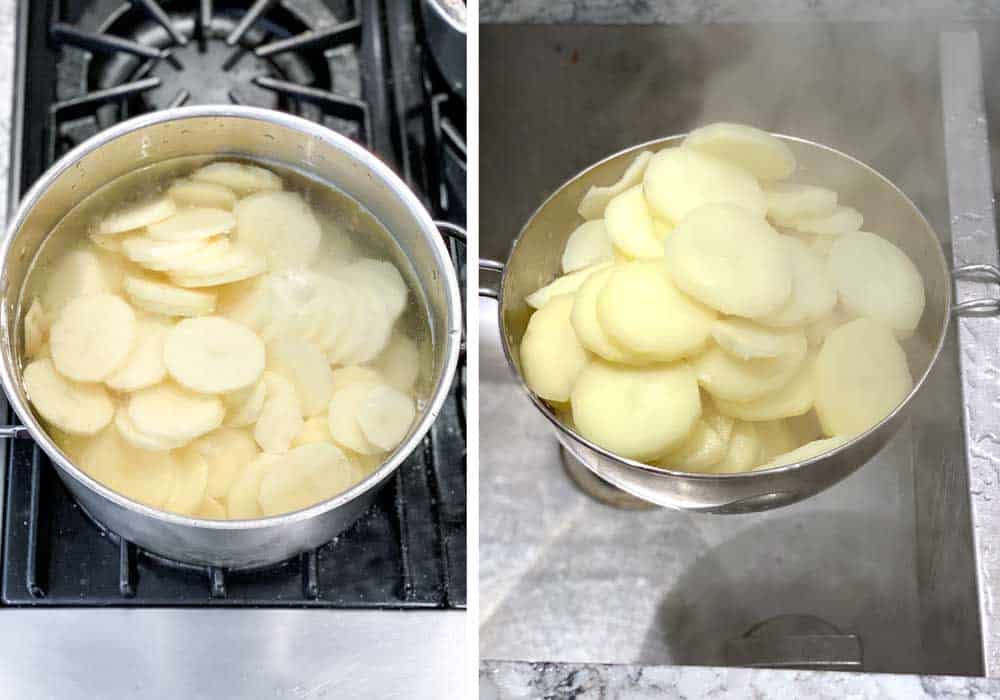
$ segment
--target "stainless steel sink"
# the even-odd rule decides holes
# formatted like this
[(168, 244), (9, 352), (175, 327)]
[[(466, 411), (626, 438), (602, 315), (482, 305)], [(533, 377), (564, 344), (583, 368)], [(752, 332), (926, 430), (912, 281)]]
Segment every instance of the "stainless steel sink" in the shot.
[[(806, 502), (768, 513), (739, 516), (696, 515), (665, 510), (627, 511), (603, 505), (578, 490), (563, 470), (556, 440), (508, 371), (499, 346), (493, 301), (481, 301), (480, 516), (481, 655), (485, 658), (619, 663), (724, 665), (726, 644), (756, 624), (783, 614), (813, 615), (862, 640), (865, 671), (980, 675), (984, 673), (957, 346), (955, 330), (910, 423), (878, 457), (836, 487)], [(881, 25), (780, 24), (679, 26), (482, 26), (481, 31), (481, 252), (501, 260), (521, 224), (550, 191), (585, 165), (625, 146), (715, 120), (741, 121), (826, 143), (859, 157), (897, 182), (925, 213), (951, 250), (937, 28)]]

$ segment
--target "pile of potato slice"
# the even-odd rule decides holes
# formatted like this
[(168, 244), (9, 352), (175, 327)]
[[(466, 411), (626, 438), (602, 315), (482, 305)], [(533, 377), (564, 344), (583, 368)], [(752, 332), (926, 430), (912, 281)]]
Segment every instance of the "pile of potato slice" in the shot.
[(562, 255), (563, 275), (525, 299), (534, 310), (520, 346), (521, 367), (528, 386), (584, 437), (618, 455), (676, 471), (730, 473), (782, 466), (830, 451), (880, 422), (907, 396), (914, 384), (900, 340), (913, 335), (924, 309), (924, 283), (915, 265), (895, 244), (862, 229), (862, 213), (838, 202), (838, 193), (821, 186), (786, 182), (796, 169), (795, 157), (784, 142), (768, 133), (745, 125), (718, 123), (694, 130), (678, 147), (639, 154), (616, 184), (589, 189), (577, 209), (584, 221), (569, 237)]
[(365, 477), (406, 437), (416, 416), (415, 388), (421, 368), (416, 342), (395, 327), (408, 306), (409, 288), (393, 263), (352, 254), (349, 245), (324, 246), (321, 222), (301, 194), (283, 189), (283, 180), (269, 170), (243, 162), (213, 162), (172, 183), (159, 195), (109, 213), (91, 226), (91, 239), (54, 260), (24, 318), (26, 366), (22, 375), (28, 397), (62, 448), (87, 473), (115, 491), (159, 509), (213, 519), (247, 519), (297, 510), (337, 495)]

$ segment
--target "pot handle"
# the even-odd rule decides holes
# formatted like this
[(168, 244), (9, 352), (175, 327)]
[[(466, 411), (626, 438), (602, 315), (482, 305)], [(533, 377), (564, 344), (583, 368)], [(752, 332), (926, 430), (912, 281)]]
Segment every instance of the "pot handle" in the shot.
[[(447, 221), (435, 220), (434, 224), (444, 238), (459, 282), (460, 290), (464, 289), (465, 269), (465, 247), (467, 243), (467, 232), (464, 227)], [(460, 300), (462, 316), (460, 348), (463, 354), (466, 348), (466, 302), (464, 293), (460, 293)]]
[(500, 292), (499, 287), (500, 278), (504, 270), (504, 264), (497, 261), (489, 259), (480, 259), (479, 264), (479, 268), (481, 272), (490, 272), (496, 274), (496, 285), (485, 285), (480, 280), (479, 296), (489, 298), (498, 301)]
[[(953, 305), (952, 313), (957, 316), (968, 315), (975, 316), (990, 315), (1000, 313), (1000, 297), (984, 297), (964, 301)], [(990, 264), (968, 264), (953, 269), (953, 279), (993, 282), (1000, 285), (1000, 268)]]

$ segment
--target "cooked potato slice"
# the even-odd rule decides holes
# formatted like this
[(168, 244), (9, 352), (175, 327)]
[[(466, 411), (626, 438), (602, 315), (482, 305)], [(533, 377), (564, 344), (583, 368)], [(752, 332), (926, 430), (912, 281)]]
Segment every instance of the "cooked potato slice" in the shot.
[(369, 367), (355, 366), (352, 365), (339, 368), (333, 371), (333, 389), (334, 391), (354, 383), (383, 383), (382, 377), (378, 371)]
[(837, 305), (829, 313), (813, 323), (805, 327), (806, 336), (810, 347), (816, 348), (821, 347), (827, 336), (837, 328), (857, 317), (843, 310), (841, 306)]
[(321, 239), (321, 228), (312, 210), (298, 193), (279, 191), (269, 191), (254, 194), (238, 202), (234, 210), (237, 223), (236, 239), (242, 244), (248, 246), (266, 259), (271, 270), (279, 270), (308, 265), (315, 259)]
[(267, 270), (267, 264), (263, 257), (249, 249), (238, 245), (232, 245), (218, 257), (193, 259), (181, 268), (170, 269), (170, 280), (180, 287), (193, 288), (216, 286), (244, 280), (263, 273)]
[(332, 442), (332, 437), (329, 431), (329, 421), (328, 414), (325, 412), (305, 420), (302, 431), (295, 438), (292, 442), (292, 448), (297, 447), (302, 445), (320, 442)]
[(155, 386), (140, 390), (130, 395), (128, 402), (129, 417), (137, 429), (143, 433), (168, 440), (181, 442), (195, 438), (212, 431), (220, 425), (224, 414), (223, 404), (218, 397), (193, 393), (171, 383), (162, 383)]
[(220, 184), (203, 180), (178, 179), (167, 189), (167, 194), (174, 202), (183, 206), (200, 207), (208, 207), (228, 210), (232, 210), (237, 200), (236, 194), (229, 188)]
[(751, 401), (776, 391), (787, 384), (795, 376), (806, 357), (807, 345), (804, 337), (800, 337), (786, 353), (776, 357), (742, 361), (733, 357), (717, 346), (712, 346), (705, 352), (692, 360), (700, 385), (715, 397), (731, 401)]
[(387, 383), (404, 392), (412, 392), (419, 376), (421, 365), (418, 347), (414, 341), (402, 333), (395, 332), (391, 338), (389, 344), (378, 357), (374, 364)]
[(163, 360), (164, 341), (167, 333), (172, 327), (172, 322), (161, 316), (152, 315), (137, 319), (135, 342), (124, 363), (104, 380), (110, 388), (120, 392), (130, 392), (157, 384), (165, 379), (167, 372)]
[(90, 241), (99, 248), (110, 253), (121, 253), (122, 249), (121, 245), (122, 241), (127, 236), (111, 235), (104, 236), (95, 234), (89, 236)]
[(293, 384), (286, 377), (271, 371), (265, 371), (263, 376), (266, 387), (266, 396), (258, 419), (254, 429), (254, 437), (257, 443), (265, 453), (282, 454), (288, 451), (294, 438), (301, 432), (304, 424), (300, 402)]
[(191, 515), (197, 518), (206, 519), (221, 520), (226, 519), (226, 509), (219, 501), (212, 497), (206, 496)]
[(380, 298), (395, 320), (405, 309), (409, 295), (409, 291), (403, 278), (396, 266), (390, 262), (368, 258), (362, 258), (351, 263), (344, 269), (341, 278), (349, 284), (355, 284), (372, 289)]
[(815, 254), (824, 259), (828, 257), (833, 245), (837, 241), (837, 237), (829, 236), (814, 235), (812, 239), (809, 243), (809, 247)]
[(563, 252), (562, 261), (563, 272), (567, 274), (599, 263), (612, 261), (614, 257), (614, 252), (607, 228), (603, 219), (598, 219), (585, 222), (575, 229), (568, 239)]
[(736, 422), (732, 417), (722, 415), (716, 411), (711, 401), (702, 396), (701, 398), (702, 408), (702, 419), (712, 428), (716, 431), (724, 445), (728, 447)]
[(735, 318), (715, 320), (711, 328), (711, 335), (720, 347), (735, 358), (741, 360), (749, 360), (774, 357), (793, 351), (801, 345), (802, 331), (798, 329), (788, 330), (777, 330), (761, 326), (749, 320)]
[(206, 250), (209, 242), (201, 239), (193, 240), (167, 241), (158, 240), (142, 235), (122, 237), (120, 244), (121, 252), (132, 261), (148, 269), (161, 271), (184, 265), (191, 256)]
[(857, 210), (850, 207), (839, 205), (830, 215), (815, 217), (804, 217), (789, 220), (783, 224), (799, 231), (818, 235), (837, 236), (858, 231), (863, 223), (863, 217)]
[(643, 151), (632, 161), (619, 181), (609, 186), (591, 186), (584, 196), (578, 208), (578, 213), (585, 219), (589, 220), (602, 218), (608, 204), (612, 199), (626, 190), (641, 183), (646, 168), (653, 154), (649, 151)]
[(570, 320), (575, 333), (584, 348), (612, 362), (641, 365), (648, 364), (648, 360), (638, 357), (616, 344), (607, 334), (599, 321), (597, 308), (598, 298), (608, 279), (618, 268), (611, 266), (596, 272), (587, 279), (575, 295)]
[(609, 267), (612, 263), (608, 262), (598, 264), (561, 276), (545, 286), (537, 290), (525, 298), (526, 303), (533, 308), (540, 309), (548, 303), (554, 296), (575, 293), (587, 279), (590, 275), (602, 269)]
[(170, 316), (199, 316), (210, 314), (214, 311), (217, 295), (213, 292), (182, 289), (160, 281), (133, 276), (129, 276), (125, 278), (124, 290), (130, 301), (138, 307), (148, 312)]
[(737, 473), (749, 471), (760, 461), (761, 444), (756, 425), (750, 422), (736, 421), (728, 445), (728, 449), (725, 456), (708, 470), (713, 473)]
[(677, 287), (699, 301), (726, 314), (753, 318), (774, 313), (787, 303), (792, 290), (793, 270), (791, 258), (778, 233), (763, 220), (732, 204), (712, 204), (695, 210), (681, 222), (664, 243), (666, 267)]
[(850, 314), (875, 319), (898, 333), (906, 333), (914, 330), (919, 322), (925, 305), (925, 296), (923, 280), (916, 266), (899, 248), (877, 235), (865, 232), (857, 232), (839, 238), (831, 249), (826, 265), (836, 286), (843, 307)]
[(171, 440), (145, 433), (136, 428), (129, 415), (126, 404), (121, 404), (116, 411), (114, 423), (121, 437), (130, 444), (140, 449), (153, 452), (159, 452), (168, 451), (189, 443), (188, 439)]
[(371, 443), (362, 429), (359, 419), (362, 407), (372, 388), (380, 385), (357, 380), (335, 390), (330, 401), (328, 411), (328, 423), (329, 431), (335, 443), (359, 454), (372, 455), (384, 453), (384, 449)]
[(55, 314), (71, 301), (80, 297), (102, 293), (117, 293), (120, 282), (120, 269), (115, 269), (107, 264), (108, 257), (96, 250), (71, 250), (54, 262), (52, 272), (46, 279), (46, 284), (41, 293), (42, 306), (51, 314)]
[(609, 237), (614, 246), (631, 259), (647, 259), (663, 257), (663, 247), (654, 230), (654, 220), (647, 204), (641, 185), (636, 185), (611, 200), (606, 208), (604, 220)]
[(225, 186), (242, 196), (260, 190), (282, 190), (282, 181), (277, 175), (270, 171), (261, 167), (249, 164), (230, 162), (215, 162), (202, 167), (190, 175), (193, 180), (208, 182)]
[(61, 430), (74, 435), (93, 435), (100, 431), (111, 422), (115, 405), (101, 384), (79, 384), (67, 379), (57, 372), (51, 360), (46, 358), (34, 361), (25, 368), (23, 375), (25, 390), (33, 406), (44, 419)]
[(273, 303), (269, 286), (270, 275), (262, 275), (220, 287), (218, 291), (218, 314), (248, 327), (260, 334), (273, 317)]
[(97, 227), (97, 234), (102, 235), (114, 235), (155, 224), (168, 218), (176, 212), (176, 205), (169, 197), (158, 197), (155, 199), (141, 202), (124, 207), (112, 213), (104, 218)]
[(660, 218), (653, 218), (653, 232), (658, 241), (663, 242), (673, 231), (675, 227), (673, 224), (667, 222)]
[(123, 440), (115, 428), (111, 427), (101, 433), (87, 444), (82, 451), (78, 464), (84, 472), (107, 487), (133, 500), (155, 508), (161, 508), (172, 492), (177, 467), (176, 460), (171, 452), (150, 452), (133, 447)]
[[(393, 314), (382, 294), (373, 286), (361, 287), (356, 289), (358, 299), (360, 303), (358, 310), (359, 318), (363, 319), (362, 324), (355, 329), (352, 339), (343, 344), (337, 344), (336, 356), (342, 364), (365, 364), (375, 359), (387, 346), (398, 316)], [(334, 356), (330, 353), (328, 359)]]
[(684, 147), (664, 149), (653, 156), (645, 173), (643, 185), (646, 198), (650, 207), (656, 215), (679, 224), (688, 214), (705, 205), (726, 203), (739, 206), (755, 217), (764, 217), (768, 205), (762, 190), (756, 179), (746, 171), (722, 160)]
[(198, 318), (185, 319), (177, 323), (166, 336), (163, 349), (163, 361), (171, 377), (181, 385), (193, 391), (209, 394), (233, 392), (255, 384), (261, 376), (265, 363), (265, 346), (258, 336), (243, 325), (219, 316), (207, 316)]
[(800, 326), (814, 322), (829, 313), (837, 303), (837, 290), (822, 260), (813, 253), (800, 241), (789, 236), (781, 236), (780, 240), (787, 252), (792, 263), (792, 291), (786, 304), (777, 311), (758, 318), (759, 322), (766, 325), (778, 327)]
[(277, 467), (264, 474), (260, 482), (259, 501), (263, 514), (269, 516), (300, 510), (333, 497), (349, 488), (362, 479), (362, 475), (343, 452), (329, 442), (322, 442), (297, 447), (284, 456)]
[(760, 180), (780, 180), (789, 177), (796, 169), (796, 162), (790, 148), (781, 140), (768, 132), (752, 127), (740, 124), (720, 122), (704, 126), (694, 130), (684, 140), (682, 145), (728, 162), (747, 171)]
[(588, 360), (588, 354), (577, 338), (570, 320), (573, 307), (573, 296), (560, 294), (531, 316), (521, 342), (520, 355), (522, 372), (529, 388), (541, 398), (556, 401), (567, 401), (574, 382)]
[(76, 381), (85, 382), (102, 381), (124, 364), (132, 348), (136, 333), (136, 320), (134, 311), (122, 298), (109, 294), (96, 294), (77, 298), (70, 302), (59, 312), (50, 330), (50, 346), (54, 365), (61, 374)]
[(24, 318), (24, 346), (26, 355), (30, 358), (38, 354), (46, 340), (51, 322), (37, 296), (32, 302)]
[(728, 400), (712, 397), (719, 413), (748, 421), (770, 421), (805, 414), (812, 408), (815, 396), (815, 383), (812, 361), (805, 361), (795, 376), (781, 388), (755, 399), (743, 402)]
[(601, 326), (613, 342), (640, 356), (660, 361), (669, 361), (694, 354), (703, 347), (709, 336), (715, 316), (713, 311), (692, 301), (677, 290), (660, 261), (637, 261), (617, 266), (598, 295), (597, 314)]
[(891, 331), (879, 322), (863, 317), (839, 327), (828, 336), (819, 353), (816, 368), (816, 387), (815, 408), (826, 436), (861, 434), (881, 421), (906, 398), (913, 385), (905, 354)]
[(397, 389), (384, 384), (372, 386), (359, 406), (357, 420), (366, 439), (373, 445), (385, 451), (391, 451), (399, 445), (409, 431), (416, 416), (416, 407), (412, 398)]
[(192, 515), (198, 509), (205, 497), (208, 478), (208, 466), (206, 461), (197, 451), (188, 447), (175, 451), (174, 455), (176, 464), (175, 477), (169, 496), (163, 506), (164, 510), (184, 515)]
[(228, 427), (243, 427), (251, 425), (257, 421), (263, 408), (267, 393), (266, 383), (261, 379), (255, 385), (227, 394), (223, 397), (226, 408), (226, 415), (223, 423)]
[(818, 440), (808, 443), (798, 448), (774, 457), (766, 463), (754, 468), (754, 471), (774, 468), (808, 460), (836, 449), (851, 440), (853, 436), (837, 436), (835, 437)]
[(244, 467), (240, 472), (226, 497), (227, 515), (229, 519), (252, 519), (263, 517), (263, 512), (259, 503), (260, 484), (264, 476), (272, 470), (281, 468), (281, 455), (261, 454)]
[(230, 232), (236, 226), (236, 220), (232, 213), (223, 209), (209, 208), (189, 208), (180, 210), (172, 216), (164, 220), (146, 227), (147, 234), (151, 239), (169, 242), (189, 241), (205, 239)]
[(833, 214), (837, 206), (838, 195), (835, 191), (814, 185), (790, 183), (774, 183), (763, 190), (767, 200), (767, 217), (781, 226), (797, 219), (808, 218), (821, 218)]
[(699, 472), (708, 471), (714, 465), (724, 458), (728, 449), (728, 445), (714, 428), (704, 420), (699, 419), (690, 433), (679, 446), (657, 460), (656, 464), (665, 468), (678, 471)]
[(760, 444), (759, 462), (765, 463), (777, 456), (795, 449), (802, 444), (797, 438), (792, 428), (783, 420), (772, 420), (755, 423)]
[(326, 410), (333, 388), (333, 375), (325, 356), (317, 347), (296, 337), (288, 336), (273, 340), (267, 346), (267, 364), (268, 368), (289, 379), (294, 386), (299, 400), (303, 416), (308, 418)]
[(583, 369), (573, 387), (571, 399), (574, 424), (581, 435), (620, 456), (640, 460), (656, 459), (680, 444), (690, 432), (701, 413), (700, 398), (695, 374), (685, 361), (646, 368), (623, 367), (595, 359)]
[(187, 449), (194, 451), (205, 460), (207, 467), (207, 480), (205, 489), (208, 496), (215, 498), (224, 498), (232, 486), (240, 470), (259, 455), (260, 451), (250, 432), (244, 429), (220, 428), (199, 438), (190, 444)]

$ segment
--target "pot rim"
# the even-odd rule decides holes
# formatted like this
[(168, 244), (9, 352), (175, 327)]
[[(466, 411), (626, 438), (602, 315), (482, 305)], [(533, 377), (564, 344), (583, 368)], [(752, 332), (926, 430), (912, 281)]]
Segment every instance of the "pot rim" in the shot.
[(560, 433), (570, 440), (588, 448), (616, 464), (659, 477), (686, 479), (705, 482), (724, 481), (750, 481), (757, 477), (766, 478), (785, 475), (817, 465), (865, 440), (896, 418), (919, 392), (937, 361), (946, 340), (953, 307), (952, 275), (942, 244), (934, 228), (915, 204), (897, 185), (872, 167), (856, 158), (837, 149), (808, 139), (777, 133), (772, 134), (781, 139), (822, 149), (843, 158), (864, 169), (882, 180), (907, 204), (916, 212), (934, 239), (938, 262), (946, 277), (943, 321), (937, 342), (926, 367), (906, 397), (877, 424), (833, 449), (805, 460), (770, 468), (731, 473), (711, 473), (687, 472), (657, 467), (618, 455), (584, 437), (561, 421), (544, 401), (531, 391), (514, 361), (512, 351), (508, 344), (503, 317), (506, 282), (511, 258), (521, 239), (545, 207), (568, 187), (593, 170), (610, 161), (625, 155), (674, 144), (687, 136), (687, 132), (650, 140), (621, 150), (588, 166), (567, 180), (542, 202), (529, 217), (512, 243), (501, 273), (497, 309), (501, 343), (507, 363), (531, 401)]
[[(162, 123), (197, 118), (231, 118), (266, 122), (302, 133), (332, 145), (359, 162), (397, 196), (411, 213), (430, 247), (444, 282), (447, 309), (446, 332), (436, 341), (445, 344), (445, 358), (432, 393), (410, 438), (396, 449), (389, 459), (364, 479), (335, 497), (294, 512), (254, 519), (218, 520), (190, 517), (157, 509), (132, 500), (114, 491), (91, 477), (73, 463), (44, 431), (31, 408), (14, 388), (21, 386), (19, 370), (8, 365), (7, 358), (0, 362), (0, 381), (9, 402), (34, 440), (65, 474), (119, 506), (133, 513), (182, 526), (223, 531), (242, 531), (275, 528), (312, 519), (351, 501), (382, 484), (419, 445), (436, 418), (450, 390), (459, 357), (462, 318), (457, 276), (442, 238), (430, 215), (414, 193), (389, 166), (368, 150), (332, 130), (300, 117), (265, 108), (227, 105), (199, 105), (166, 109), (129, 119), (96, 134), (74, 148), (49, 167), (24, 196), (5, 231), (5, 238), (0, 247), (0, 269), (11, 256), (14, 237), (28, 216), (43, 198), (53, 182), (86, 155), (125, 135)], [(16, 324), (3, 323), (4, 341), (13, 346)]]

